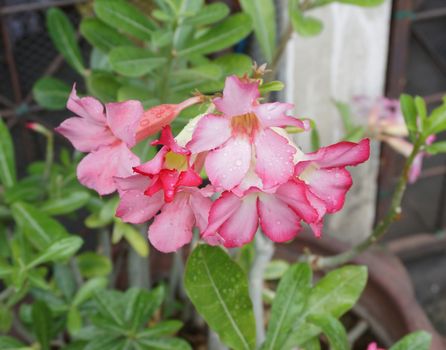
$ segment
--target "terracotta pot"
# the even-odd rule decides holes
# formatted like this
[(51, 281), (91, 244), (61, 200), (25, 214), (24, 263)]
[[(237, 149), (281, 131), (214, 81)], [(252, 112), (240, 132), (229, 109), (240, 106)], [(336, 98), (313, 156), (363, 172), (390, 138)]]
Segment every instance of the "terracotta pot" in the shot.
[[(384, 346), (388, 347), (406, 334), (418, 330), (424, 330), (433, 335), (431, 350), (446, 350), (446, 339), (435, 330), (421, 307), (416, 300), (410, 278), (405, 268), (398, 258), (383, 249), (374, 248), (354, 259), (354, 263), (368, 266), (369, 276), (366, 288), (358, 304), (353, 311), (360, 317), (367, 321), (373, 333), (377, 336)], [(332, 255), (348, 250), (348, 245), (327, 236), (322, 239), (317, 239), (307, 234), (303, 234), (290, 244), (276, 245), (276, 252), (275, 256), (292, 262), (296, 260), (297, 252), (302, 253), (308, 249), (314, 254), (327, 255)]]

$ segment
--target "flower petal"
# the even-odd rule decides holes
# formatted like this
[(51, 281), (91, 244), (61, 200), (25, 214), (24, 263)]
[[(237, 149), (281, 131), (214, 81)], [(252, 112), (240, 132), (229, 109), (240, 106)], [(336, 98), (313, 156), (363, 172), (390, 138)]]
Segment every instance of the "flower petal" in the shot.
[(136, 166), (139, 162), (139, 158), (130, 151), (124, 143), (120, 143), (116, 145), (102, 148), (97, 151), (91, 153), (82, 159), (77, 168), (77, 176), (80, 182), (87, 187), (95, 190), (101, 195), (109, 194), (115, 191), (117, 187), (114, 178), (117, 177), (126, 177), (132, 174), (132, 167)]
[(296, 150), (287, 142), (289, 141), (269, 128), (258, 134), (255, 139), (256, 159), (257, 159), (255, 169), (256, 172), (261, 179), (265, 188), (269, 188), (287, 182), (293, 174), (294, 168), (293, 160)]
[(205, 162), (206, 171), (212, 184), (219, 187), (229, 190), (238, 185), (242, 180), (249, 168), (251, 159), (251, 146), (248, 140), (244, 138), (236, 138), (232, 137), (220, 148), (209, 152)]
[(251, 112), (253, 106), (260, 95), (257, 82), (249, 82), (243, 81), (235, 75), (226, 78), (225, 84), (223, 92), (223, 97), (214, 99), (213, 102), (219, 111), (223, 112), (225, 115), (230, 117), (245, 114)]
[(277, 198), (288, 205), (293, 211), (307, 223), (316, 221), (318, 218), (318, 212), (314, 209), (309, 201), (306, 196), (306, 186), (303, 182), (297, 181), (290, 181), (282, 185), (277, 189), (275, 194)]
[[(121, 218), (123, 221), (135, 224), (143, 223), (151, 219), (161, 208), (164, 204), (163, 198), (163, 194), (161, 191), (156, 193), (152, 196), (143, 195), (145, 189), (149, 185), (151, 180), (149, 178), (139, 175), (135, 175), (127, 178), (116, 178), (115, 180), (120, 191), (120, 201), (116, 212), (116, 216)], [(126, 187), (126, 191), (122, 189)]]
[(277, 127), (294, 126), (306, 130), (308, 129), (308, 125), (301, 120), (287, 115), (286, 112), (294, 108), (294, 104), (275, 102), (273, 103), (266, 103), (258, 105), (254, 108), (254, 112), (261, 121), (263, 127)]
[(211, 198), (206, 197), (202, 194), (200, 190), (190, 191), (190, 200), (189, 200), (191, 208), (194, 214), (196, 225), (202, 233), (208, 225), (208, 219), (209, 213), (212, 203)]
[(86, 96), (88, 97), (78, 98), (76, 90), (76, 84), (74, 84), (67, 103), (67, 108), (74, 113), (79, 116), (97, 124), (105, 126), (106, 124), (106, 119), (104, 113), (104, 108), (102, 104), (96, 99), (92, 97)]
[(231, 136), (230, 121), (222, 116), (212, 115), (208, 114), (201, 118), (198, 122), (194, 130), (191, 141), (187, 143), (187, 148), (191, 150), (192, 153), (197, 153), (216, 148), (226, 142)]
[(169, 126), (165, 126), (162, 130), (160, 138), (152, 143), (152, 145), (162, 145), (167, 147), (167, 148), (175, 153), (185, 155), (189, 155), (190, 151), (187, 149), (178, 145), (172, 134), (171, 127)]
[(161, 213), (156, 216), (154, 221), (150, 226), (148, 232), (149, 239), (153, 246), (160, 251), (165, 253), (174, 252), (184, 245), (190, 242), (192, 238), (192, 229), (195, 221), (193, 212), (188, 202), (189, 195), (185, 193), (178, 193), (172, 202), (167, 204), (162, 208)]
[(168, 152), (169, 151), (167, 147), (162, 147), (155, 156), (154, 158), (149, 161), (134, 168), (133, 170), (138, 173), (144, 175), (154, 175), (159, 173), (163, 167), (165, 157)]
[(142, 104), (138, 101), (132, 100), (115, 103), (109, 103), (105, 105), (107, 122), (114, 135), (121, 140), (126, 143), (129, 148), (133, 147), (136, 143), (136, 131), (138, 127), (144, 111)]
[(259, 196), (258, 207), (261, 227), (266, 236), (275, 242), (285, 242), (294, 238), (301, 229), (300, 218), (296, 215), (292, 209), (288, 207), (285, 203), (278, 199), (273, 195), (263, 194)]
[(97, 150), (101, 147), (110, 145), (118, 140), (105, 124), (100, 124), (85, 118), (72, 117), (67, 119), (61, 123), (59, 127), (55, 128), (56, 131), (64, 136), (72, 143), (73, 147), (82, 152), (89, 152)]
[(219, 234), (224, 240), (224, 246), (228, 248), (239, 247), (252, 241), (258, 227), (257, 198), (257, 194), (251, 194), (244, 197), (239, 208), (223, 223), (219, 230)]

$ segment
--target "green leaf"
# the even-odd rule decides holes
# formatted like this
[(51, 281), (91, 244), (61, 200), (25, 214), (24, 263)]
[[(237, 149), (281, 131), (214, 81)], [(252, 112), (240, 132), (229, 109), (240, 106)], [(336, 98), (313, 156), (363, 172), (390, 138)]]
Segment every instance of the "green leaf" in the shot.
[(109, 59), (113, 70), (125, 76), (132, 77), (140, 77), (161, 66), (167, 62), (166, 57), (154, 57), (152, 53), (145, 49), (133, 47), (119, 47), (112, 49), (109, 55)]
[(27, 238), (34, 246), (40, 250), (44, 250), (49, 247), (55, 242), (68, 236), (68, 234), (64, 227), (58, 222), (48, 216), (33, 206), (22, 202), (16, 202), (11, 207), (13, 216), (17, 224), (21, 227)]
[(70, 334), (75, 334), (78, 330), (82, 328), (82, 317), (78, 309), (74, 306), (69, 309), (67, 316), (67, 329)]
[(289, 13), (291, 21), (293, 28), (297, 33), (304, 37), (308, 37), (318, 35), (322, 31), (323, 27), (323, 23), (319, 19), (312, 17), (304, 15), (300, 10), (298, 6), (298, 0), (289, 0)]
[(263, 349), (267, 349), (271, 350), (284, 348), (283, 347), (293, 327), (295, 320), (303, 311), (311, 288), (312, 276), (311, 268), (306, 264), (296, 264), (291, 266), (280, 281), (272, 307), (271, 316), (265, 342)]
[(78, 291), (75, 296), (71, 304), (75, 306), (80, 306), (86, 301), (90, 299), (94, 296), (94, 293), (105, 288), (108, 282), (106, 278), (102, 277), (97, 277), (89, 280), (84, 283)]
[(110, 260), (106, 257), (102, 255), (92, 252), (86, 252), (77, 256), (77, 261), (79, 269), (82, 275), (87, 278), (107, 276), (112, 270), (112, 265)]
[(124, 316), (122, 313), (123, 306), (125, 306), (121, 304), (121, 299), (122, 293), (115, 291), (104, 290), (95, 293), (94, 297), (99, 314), (120, 327), (124, 327), (125, 323)]
[(62, 81), (58, 79), (50, 77), (43, 77), (36, 82), (33, 87), (33, 94), (34, 98), (39, 105), (47, 109), (54, 110), (60, 110), (65, 108), (71, 89), (69, 85)]
[(223, 76), (227, 76), (232, 75), (242, 76), (250, 73), (252, 68), (253, 62), (250, 56), (244, 54), (236, 53), (229, 54), (223, 55), (213, 61), (213, 63), (219, 65), (222, 70)]
[(125, 321), (131, 331), (135, 331), (147, 323), (157, 309), (159, 309), (163, 301), (165, 293), (164, 287), (161, 286), (149, 292), (145, 290), (133, 288), (124, 293), (127, 298), (125, 316)]
[(9, 332), (10, 329), (12, 324), (13, 316), (11, 310), (7, 306), (0, 303), (0, 332), (4, 334)]
[(44, 194), (45, 189), (42, 185), (42, 177), (31, 176), (20, 180), (14, 185), (11, 187), (6, 189), (4, 195), (5, 202), (9, 204), (19, 201), (33, 201), (37, 199)]
[(122, 31), (135, 37), (142, 40), (150, 40), (152, 31), (156, 29), (155, 24), (138, 9), (126, 2), (119, 0), (96, 0), (94, 3), (94, 11), (101, 20), (117, 30)]
[(374, 7), (382, 4), (386, 0), (332, 0), (343, 4), (347, 4), (365, 7)]
[(321, 347), (320, 342), (318, 337), (315, 337), (310, 340), (304, 343), (300, 348), (300, 349), (305, 350), (321, 350)]
[(433, 110), (431, 114), (427, 120), (425, 130), (423, 130), (423, 133), (426, 137), (433, 134), (437, 134), (445, 130), (446, 130), (446, 103), (444, 103), (444, 104), (437, 108)]
[(12, 187), (16, 182), (16, 174), (15, 163), (14, 148), (12, 140), (11, 135), (7, 127), (2, 118), (0, 118), (0, 179), (5, 187)]
[(101, 50), (106, 53), (110, 51), (113, 48), (119, 46), (129, 46), (133, 43), (126, 37), (122, 35), (116, 30), (103, 22), (95, 18), (87, 18), (83, 19), (80, 25), (80, 31), (82, 34), (91, 45)]
[(332, 350), (348, 350), (350, 349), (346, 332), (343, 325), (339, 320), (332, 316), (328, 314), (323, 314), (319, 315), (314, 315), (309, 318), (309, 321), (319, 327), (327, 337)]
[(405, 336), (394, 345), (388, 350), (429, 350), (432, 338), (430, 334), (424, 331), (418, 331)]
[(185, 274), (185, 287), (188, 295), (197, 310), (226, 345), (236, 350), (241, 349), (255, 349), (255, 320), (249, 295), (246, 275), (243, 271), (221, 248), (204, 245), (199, 245), (194, 249), (187, 262)]
[(51, 311), (48, 307), (45, 302), (38, 300), (32, 305), (32, 322), (33, 330), (39, 343), (42, 350), (50, 350), (51, 333), (52, 325), (52, 316)]
[(77, 191), (70, 193), (66, 196), (56, 199), (51, 199), (47, 201), (42, 204), (41, 209), (44, 213), (51, 215), (58, 215), (71, 213), (87, 204), (90, 198), (90, 194), (85, 191)]
[(120, 84), (114, 75), (110, 73), (97, 71), (88, 76), (86, 82), (90, 93), (99, 99), (103, 102), (112, 102), (116, 101), (117, 94)]
[(401, 110), (403, 114), (405, 121), (407, 127), (409, 131), (414, 132), (418, 131), (417, 122), (417, 111), (414, 100), (411, 96), (404, 94), (403, 93), (400, 97), (400, 102)]
[(346, 133), (348, 133), (352, 131), (355, 127), (351, 113), (351, 111), (350, 106), (346, 103), (339, 101), (334, 101), (336, 107), (342, 119), (343, 125)]
[(64, 238), (52, 244), (43, 252), (36, 258), (29, 263), (27, 267), (30, 269), (40, 264), (45, 263), (51, 261), (58, 261), (65, 260), (72, 256), (79, 250), (83, 243), (83, 240), (79, 237), (74, 236), (70, 237)]
[(446, 141), (440, 141), (442, 142), (437, 142), (430, 145), (426, 146), (426, 151), (430, 154), (434, 155), (442, 153), (446, 153)]
[(0, 348), (4, 350), (16, 350), (25, 349), (25, 345), (16, 339), (9, 336), (0, 336)]
[(57, 286), (62, 292), (66, 300), (71, 300), (76, 292), (76, 284), (75, 277), (72, 271), (68, 265), (58, 264), (54, 264), (54, 279)]
[(263, 94), (274, 91), (280, 91), (284, 89), (285, 85), (280, 81), (270, 81), (272, 82), (265, 83), (261, 85), (260, 84), (259, 90), (261, 94)]
[(147, 338), (152, 339), (161, 336), (165, 336), (174, 334), (180, 330), (183, 326), (183, 322), (176, 320), (166, 320), (168, 321), (163, 321), (156, 324), (152, 326), (148, 329), (146, 329), (138, 333), (136, 337), (139, 338)]
[(268, 263), (268, 264), (265, 269), (263, 277), (266, 280), (277, 280), (281, 278), (289, 268), (290, 266), (288, 262), (284, 260), (273, 260)]
[(337, 318), (341, 316), (355, 305), (361, 294), (367, 282), (367, 268), (364, 266), (346, 266), (330, 272), (319, 281), (313, 289), (310, 296), (306, 313), (310, 315), (323, 313), (330, 314)]
[(114, 237), (120, 236), (124, 237), (133, 249), (142, 257), (147, 257), (149, 254), (149, 247), (148, 243), (147, 238), (140, 233), (134, 226), (124, 223), (120, 220), (116, 220), (113, 232)]
[(199, 54), (207, 54), (225, 49), (235, 44), (248, 35), (252, 29), (251, 21), (248, 15), (241, 13), (230, 16), (219, 24), (212, 28), (203, 35), (193, 40), (188, 46), (183, 49), (179, 50), (177, 54), (181, 57)]
[(64, 57), (68, 63), (80, 74), (84, 74), (85, 69), (80, 49), (78, 45), (74, 28), (68, 18), (63, 11), (57, 8), (50, 8), (47, 13), (47, 26), (51, 39), (58, 50)]
[[(171, 6), (173, 14), (175, 15), (171, 16), (178, 18), (179, 24), (175, 31), (173, 38), (173, 47), (175, 50), (179, 50), (188, 46), (189, 41), (191, 37), (194, 32), (194, 27), (190, 25), (184, 23), (184, 19), (189, 16), (193, 16), (199, 12), (203, 5), (203, 0), (173, 0), (177, 4)], [(168, 0), (168, 2), (173, 1)]]
[(310, 120), (311, 131), (310, 136), (311, 144), (311, 148), (313, 152), (317, 151), (320, 147), (320, 136), (317, 127), (316, 123), (312, 120)]
[(354, 127), (350, 132), (345, 135), (344, 140), (346, 141), (355, 142), (359, 142), (363, 137), (365, 133), (365, 131), (364, 127), (360, 126), (356, 126), (358, 127)]
[(192, 349), (190, 345), (185, 341), (181, 339), (175, 338), (161, 338), (157, 339), (151, 338), (137, 338), (137, 343), (144, 346), (146, 349), (155, 350), (188, 350)]
[(275, 51), (276, 31), (276, 14), (274, 2), (273, 0), (240, 0), (240, 3), (244, 11), (249, 14), (253, 23), (254, 31), (261, 48), (264, 56), (267, 62), (271, 62)]
[(212, 24), (217, 22), (228, 16), (230, 12), (229, 8), (226, 4), (218, 2), (219, 3), (214, 3), (203, 7), (199, 12), (192, 16), (186, 18), (182, 23), (182, 24), (186, 25), (199, 26)]

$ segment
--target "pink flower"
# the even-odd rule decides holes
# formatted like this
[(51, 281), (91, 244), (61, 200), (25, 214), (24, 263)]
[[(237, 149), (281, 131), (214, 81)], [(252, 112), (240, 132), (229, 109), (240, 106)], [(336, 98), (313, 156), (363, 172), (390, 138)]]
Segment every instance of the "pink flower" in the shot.
[(163, 129), (160, 140), (153, 143), (164, 145), (156, 156), (150, 161), (133, 169), (139, 174), (124, 178), (117, 178), (116, 181), (121, 199), (116, 214), (124, 221), (136, 224), (146, 222), (155, 216), (154, 222), (149, 226), (148, 237), (154, 247), (163, 252), (172, 252), (191, 241), (193, 227), (197, 226), (201, 231), (206, 228), (211, 201), (204, 195), (204, 191), (197, 188), (203, 182), (190, 163), (190, 152), (176, 143), (173, 138), (169, 125)]
[(191, 141), (186, 146), (194, 153), (209, 151), (205, 161), (206, 171), (212, 184), (218, 188), (230, 190), (240, 184), (252, 165), (256, 174), (261, 178), (264, 188), (271, 188), (279, 184), (286, 182), (293, 172), (293, 156), (296, 150), (289, 144), (287, 139), (274, 131), (271, 127), (295, 126), (306, 130), (309, 126), (300, 120), (286, 115), (286, 111), (290, 110), (293, 106), (285, 103), (270, 103), (260, 104), (258, 100), (260, 96), (257, 82), (251, 82), (231, 75), (226, 81), (222, 97), (212, 100), (220, 114), (207, 114), (199, 120), (194, 130)]
[(222, 244), (227, 247), (237, 247), (249, 243), (253, 238), (258, 227), (259, 223), (266, 236), (275, 242), (284, 242), (293, 239), (301, 229), (301, 221), (308, 223), (318, 237), (322, 234), (322, 219), (326, 213), (334, 213), (340, 210), (344, 204), (345, 196), (352, 184), (352, 179), (345, 167), (360, 164), (369, 158), (370, 151), (369, 140), (365, 139), (359, 143), (343, 142), (320, 149), (316, 152), (303, 155), (295, 167), (295, 174), (288, 182), (270, 190), (262, 190), (256, 187), (252, 187), (241, 196), (229, 191), (224, 192), (221, 197), (214, 202), (209, 213), (209, 224), (201, 237), (210, 244)]
[(368, 139), (364, 139), (358, 143), (348, 142), (340, 142), (336, 144), (321, 148), (315, 152), (303, 155), (296, 164), (294, 177), (291, 182), (304, 185), (305, 198), (309, 201), (318, 214), (316, 219), (312, 221), (305, 220), (313, 230), (316, 236), (321, 237), (323, 225), (322, 219), (326, 213), (334, 213), (342, 209), (345, 199), (346, 194), (352, 185), (352, 179), (350, 173), (344, 168), (347, 166), (354, 166), (364, 162), (370, 157), (370, 143)]
[(383, 348), (378, 348), (377, 343), (375, 342), (373, 342), (369, 344), (367, 348), (367, 350), (386, 350)]
[(64, 121), (56, 130), (71, 141), (74, 147), (80, 151), (89, 153), (79, 164), (76, 172), (80, 182), (87, 187), (95, 190), (102, 195), (114, 192), (116, 187), (113, 177), (130, 175), (132, 167), (139, 164), (139, 159), (130, 150), (136, 143), (136, 130), (143, 113), (143, 109), (141, 103), (137, 101), (128, 101), (120, 103), (109, 103), (104, 106), (97, 100), (91, 97), (78, 98), (74, 85), (67, 104), (68, 109), (78, 115)]

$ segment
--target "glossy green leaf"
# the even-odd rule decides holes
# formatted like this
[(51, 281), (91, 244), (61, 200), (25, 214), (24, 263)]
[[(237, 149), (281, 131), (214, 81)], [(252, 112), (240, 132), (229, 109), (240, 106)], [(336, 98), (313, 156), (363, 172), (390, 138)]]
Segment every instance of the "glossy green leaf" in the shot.
[(81, 329), (83, 323), (81, 314), (80, 313), (78, 309), (74, 306), (72, 306), (69, 310), (67, 316), (67, 329), (70, 334), (74, 334), (76, 332), (80, 329)]
[(229, 47), (235, 44), (248, 35), (252, 29), (252, 24), (248, 15), (242, 13), (231, 16), (219, 24), (212, 28), (203, 35), (190, 42), (188, 46), (178, 51), (178, 56), (187, 56), (199, 54), (206, 54), (218, 51)]
[(364, 266), (346, 266), (330, 272), (317, 283), (311, 292), (306, 313), (310, 315), (315, 314), (330, 314), (337, 318), (341, 316), (355, 305), (365, 287), (367, 280), (367, 268)]
[(270, 81), (272, 82), (265, 83), (261, 85), (260, 84), (259, 90), (261, 94), (270, 93), (268, 92), (277, 91), (281, 91), (283, 90), (285, 86), (283, 82), (279, 81)]
[(318, 337), (314, 337), (303, 344), (300, 348), (300, 349), (305, 350), (321, 350), (321, 348), (320, 341)]
[(26, 349), (24, 344), (19, 341), (16, 339), (9, 336), (0, 336), (0, 348), (4, 350), (22, 350)]
[(308, 37), (315, 36), (321, 33), (323, 29), (323, 25), (322, 21), (314, 17), (305, 16), (300, 12), (295, 11), (290, 13), (292, 25), (295, 31), (300, 35), (304, 37)]
[(346, 103), (339, 101), (334, 101), (334, 103), (341, 117), (346, 134), (347, 133), (348, 133), (355, 128), (351, 111), (350, 106)]
[(85, 223), (88, 228), (96, 228), (103, 227), (107, 225), (112, 223), (115, 217), (115, 213), (119, 202), (119, 198), (113, 196), (110, 200), (104, 201), (99, 201), (99, 205), (100, 209), (99, 212), (93, 214), (86, 219)]
[(94, 9), (99, 19), (116, 29), (124, 32), (142, 40), (150, 40), (152, 31), (156, 28), (155, 24), (138, 9), (125, 1), (119, 0), (96, 0), (94, 3)]
[(290, 265), (287, 261), (283, 260), (273, 260), (268, 263), (268, 264), (265, 269), (264, 274), (263, 276), (265, 280), (277, 280), (281, 278), (289, 268), (291, 266)]
[(104, 289), (107, 285), (108, 281), (105, 277), (97, 277), (89, 280), (84, 283), (78, 291), (75, 296), (72, 302), (73, 306), (80, 306), (86, 301), (92, 298), (97, 291)]
[(320, 137), (316, 123), (312, 120), (310, 120), (311, 131), (310, 132), (311, 149), (313, 152), (317, 151), (320, 147)]
[(430, 348), (432, 337), (430, 334), (424, 331), (417, 331), (406, 336), (393, 345), (389, 350), (429, 350)]
[(192, 350), (191, 346), (184, 340), (177, 338), (158, 338), (160, 339), (152, 338), (146, 338), (142, 337), (137, 339), (137, 344), (142, 345), (145, 349), (156, 350)]
[(249, 75), (252, 69), (253, 62), (250, 56), (244, 54), (234, 53), (222, 55), (212, 62), (220, 66), (223, 72), (223, 76), (236, 75), (241, 77), (245, 74)]
[(116, 30), (98, 19), (94, 18), (86, 18), (81, 21), (80, 27), (80, 31), (81, 33), (91, 45), (101, 50), (106, 53), (110, 51), (112, 48), (120, 46), (129, 46), (133, 44), (128, 38), (121, 34)]
[(446, 153), (446, 141), (440, 141), (442, 142), (437, 142), (427, 146), (426, 149), (426, 150), (428, 153), (433, 155), (442, 153)]
[(311, 287), (312, 279), (312, 271), (308, 264), (295, 264), (289, 268), (281, 280), (277, 289), (275, 298), (273, 302), (270, 320), (263, 349), (273, 350), (283, 348), (286, 341), (292, 331), (296, 318), (302, 313), (306, 304)]
[(159, 309), (164, 299), (165, 291), (163, 287), (159, 287), (149, 292), (150, 291), (134, 288), (129, 290), (125, 293), (126, 299), (125, 321), (129, 329), (136, 331), (147, 323), (157, 309)]
[(12, 187), (16, 182), (16, 174), (15, 163), (14, 148), (12, 140), (11, 135), (7, 127), (2, 118), (0, 118), (0, 179), (5, 187)]
[(417, 125), (417, 112), (414, 100), (411, 96), (404, 94), (403, 93), (400, 97), (400, 102), (401, 110), (403, 114), (406, 125), (409, 131), (414, 132), (416, 132), (418, 128)]
[(111, 272), (112, 268), (112, 264), (108, 258), (102, 255), (92, 252), (86, 252), (81, 254), (76, 257), (79, 269), (82, 275), (87, 278), (107, 276)]
[(53, 42), (56, 47), (70, 65), (80, 74), (84, 74), (85, 69), (80, 49), (77, 42), (75, 31), (70, 21), (61, 9), (57, 8), (50, 8), (47, 13), (47, 25), (48, 31)]
[(166, 57), (154, 57), (152, 53), (145, 49), (133, 47), (118, 47), (110, 51), (109, 58), (113, 70), (125, 76), (132, 77), (140, 77), (161, 66), (166, 63)]
[(147, 257), (149, 254), (149, 247), (147, 239), (145, 233), (143, 236), (134, 226), (125, 223), (117, 219), (114, 226), (113, 235), (115, 237), (120, 236), (125, 238), (125, 239), (136, 252), (142, 257)]
[(99, 99), (103, 102), (116, 102), (117, 93), (121, 85), (113, 74), (106, 72), (101, 72), (94, 72), (89, 76), (88, 76), (86, 81), (88, 89), (91, 94)]
[(321, 329), (328, 339), (330, 346), (332, 350), (350, 350), (347, 334), (341, 322), (336, 318), (328, 314), (322, 314), (320, 315), (314, 315), (310, 317), (309, 321), (314, 324)]
[(54, 273), (53, 277), (56, 284), (59, 289), (62, 293), (66, 300), (71, 300), (76, 292), (77, 287), (74, 274), (71, 268), (66, 264), (54, 264), (54, 270), (53, 268)]
[(83, 244), (83, 240), (79, 237), (75, 236), (71, 236), (57, 241), (52, 244), (37, 257), (30, 262), (27, 267), (32, 268), (40, 264), (52, 261), (57, 261), (66, 260), (77, 252)]
[(184, 23), (184, 20), (188, 17), (192, 16), (200, 12), (204, 2), (203, 0), (168, 0), (168, 2), (172, 1), (171, 9), (176, 14), (172, 16), (178, 18), (178, 25), (175, 31), (173, 38), (173, 48), (176, 50), (180, 50), (187, 47), (190, 40), (194, 32), (194, 26)]
[(94, 296), (95, 303), (99, 314), (109, 321), (118, 326), (124, 328), (125, 324), (124, 313), (124, 306), (126, 309), (126, 305), (122, 305), (122, 297), (123, 293), (113, 290), (101, 290), (103, 291), (96, 292)]
[(446, 103), (444, 103), (444, 104), (437, 108), (433, 110), (431, 114), (427, 120), (425, 126), (425, 130), (424, 128), (423, 133), (426, 137), (430, 135), (439, 133), (446, 130)]
[(31, 176), (20, 180), (13, 186), (5, 190), (4, 197), (6, 203), (11, 204), (18, 201), (33, 201), (37, 199), (44, 194), (45, 189), (42, 182), (42, 178), (39, 176)]
[(112, 71), (111, 66), (109, 62), (108, 55), (100, 50), (94, 47), (93, 48), (90, 55), (90, 68), (95, 71), (103, 71), (110, 72)]
[(47, 109), (54, 110), (60, 110), (65, 108), (71, 89), (69, 85), (62, 81), (58, 79), (50, 77), (45, 77), (40, 79), (34, 84), (33, 89), (33, 94), (34, 98), (39, 105)]
[(52, 325), (52, 316), (51, 311), (48, 307), (45, 302), (38, 300), (32, 305), (32, 324), (34, 333), (40, 345), (40, 349), (45, 350), (50, 350), (50, 346)]
[(354, 127), (350, 132), (345, 135), (344, 140), (346, 141), (355, 142), (359, 142), (364, 136), (366, 130), (365, 129), (363, 126), (356, 126), (358, 127)]
[(83, 191), (75, 191), (77, 192), (72, 192), (65, 196), (61, 198), (51, 199), (43, 203), (40, 209), (47, 214), (52, 215), (58, 215), (71, 213), (81, 208), (89, 202), (90, 196), (89, 192)]
[(249, 14), (252, 21), (255, 34), (262, 50), (262, 52), (267, 62), (271, 62), (275, 51), (276, 31), (276, 14), (274, 0), (240, 0), (240, 3), (244, 11)]
[(208, 324), (219, 336), (226, 345), (236, 350), (241, 349), (255, 349), (255, 321), (249, 294), (246, 274), (221, 248), (204, 245), (199, 245), (194, 249), (187, 262), (185, 274), (185, 286), (187, 294), (201, 316), (206, 320)]
[(199, 26), (212, 24), (217, 22), (228, 16), (230, 10), (228, 6), (223, 3), (219, 2), (204, 6), (199, 12), (192, 16), (186, 18), (182, 23), (185, 25)]
[(17, 202), (12, 205), (12, 214), (16, 222), (22, 229), (29, 241), (38, 249), (43, 250), (51, 246), (55, 242), (68, 236), (68, 234), (64, 227), (58, 222), (45, 214), (33, 206), (32, 205), (20, 202)]

